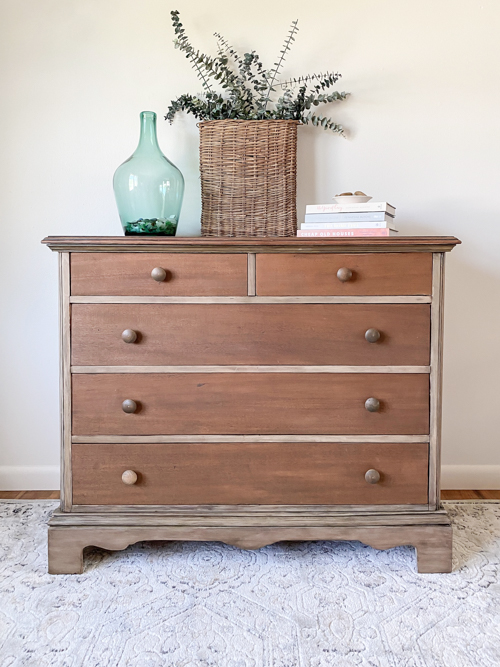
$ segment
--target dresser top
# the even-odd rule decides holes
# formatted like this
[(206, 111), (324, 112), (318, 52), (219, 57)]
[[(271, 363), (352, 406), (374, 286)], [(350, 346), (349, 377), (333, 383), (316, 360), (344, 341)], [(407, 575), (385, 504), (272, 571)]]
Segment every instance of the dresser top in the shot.
[(52, 250), (62, 252), (231, 252), (331, 252), (335, 253), (410, 252), (443, 252), (452, 250), (454, 246), (461, 243), (459, 239), (449, 236), (415, 236), (383, 237), (321, 238), (272, 237), (259, 238), (197, 237), (158, 237), (146, 236), (48, 236), (41, 241)]

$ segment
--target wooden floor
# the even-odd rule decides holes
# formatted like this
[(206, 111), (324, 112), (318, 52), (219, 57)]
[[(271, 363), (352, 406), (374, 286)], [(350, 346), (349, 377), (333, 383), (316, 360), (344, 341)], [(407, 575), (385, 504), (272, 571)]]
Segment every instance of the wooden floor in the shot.
[(46, 491), (40, 490), (38, 491), (0, 491), (0, 499), (24, 499), (28, 500), (47, 499), (59, 499), (59, 491)]
[(441, 490), (441, 500), (456, 500), (479, 499), (483, 499), (500, 500), (500, 490)]
[[(456, 500), (479, 499), (491, 499), (500, 500), (500, 490), (445, 490), (441, 492), (441, 500)], [(23, 499), (27, 500), (48, 499), (59, 499), (59, 491), (41, 491), (0, 491), (0, 499)]]

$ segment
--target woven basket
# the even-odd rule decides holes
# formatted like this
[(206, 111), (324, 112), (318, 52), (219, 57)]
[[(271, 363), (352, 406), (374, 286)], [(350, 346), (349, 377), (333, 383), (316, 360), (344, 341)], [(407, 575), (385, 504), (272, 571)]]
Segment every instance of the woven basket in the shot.
[(280, 236), (295, 236), (297, 228), (296, 199), (296, 153), (298, 120), (216, 120), (200, 122), (200, 161), (202, 204), (202, 236), (251, 237)]

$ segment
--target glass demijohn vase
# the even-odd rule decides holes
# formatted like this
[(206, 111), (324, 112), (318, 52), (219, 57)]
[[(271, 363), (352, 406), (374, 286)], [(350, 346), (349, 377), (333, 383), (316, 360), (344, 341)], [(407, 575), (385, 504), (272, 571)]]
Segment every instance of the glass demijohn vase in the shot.
[(138, 147), (131, 157), (118, 167), (114, 175), (113, 184), (118, 210), (125, 235), (139, 235), (143, 234), (169, 236), (175, 235), (183, 199), (184, 187), (184, 179), (180, 171), (166, 157), (159, 148), (156, 130), (156, 112), (145, 111), (140, 114), (141, 129)]

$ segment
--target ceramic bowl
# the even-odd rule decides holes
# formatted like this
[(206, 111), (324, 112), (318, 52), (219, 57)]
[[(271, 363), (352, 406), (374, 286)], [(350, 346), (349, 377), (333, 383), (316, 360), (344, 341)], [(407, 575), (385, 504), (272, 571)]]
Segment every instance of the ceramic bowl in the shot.
[(361, 196), (353, 195), (351, 196), (346, 195), (342, 196), (337, 196), (332, 199), (338, 204), (347, 204), (366, 203), (373, 198), (370, 196)]

